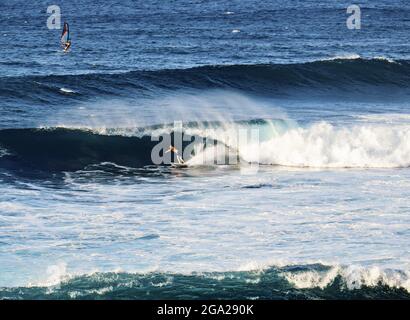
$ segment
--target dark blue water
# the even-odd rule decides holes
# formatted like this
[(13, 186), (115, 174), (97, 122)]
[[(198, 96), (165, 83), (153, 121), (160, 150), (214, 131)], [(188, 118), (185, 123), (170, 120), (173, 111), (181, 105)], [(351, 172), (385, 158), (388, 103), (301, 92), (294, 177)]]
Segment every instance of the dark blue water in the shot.
[[(406, 248), (409, 240), (410, 114), (410, 56), (409, 52), (410, 4), (405, 0), (361, 1), (361, 30), (349, 30), (346, 25), (348, 1), (153, 1), (34, 1), (7, 0), (0, 3), (0, 244), (0, 299), (88, 298), (154, 299), (163, 298), (279, 299), (356, 298), (409, 298), (410, 256)], [(223, 143), (242, 163), (230, 166), (215, 165), (219, 158), (204, 166), (198, 154), (186, 158), (189, 168), (177, 169), (153, 163), (150, 152), (157, 143), (151, 139), (164, 133), (175, 134), (174, 121), (180, 121), (190, 141), (211, 138)], [(62, 20), (70, 23), (72, 45), (69, 53), (63, 53), (59, 43), (61, 31), (47, 29), (47, 7), (52, 4), (61, 6)], [(230, 145), (238, 129), (258, 129), (261, 142)], [(243, 163), (256, 163), (264, 167), (252, 176), (243, 173)]]

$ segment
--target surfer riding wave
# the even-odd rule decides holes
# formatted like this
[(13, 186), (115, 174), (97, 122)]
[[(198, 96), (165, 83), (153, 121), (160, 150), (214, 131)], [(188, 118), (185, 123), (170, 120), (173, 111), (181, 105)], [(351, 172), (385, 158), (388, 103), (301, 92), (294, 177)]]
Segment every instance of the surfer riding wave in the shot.
[(165, 153), (171, 152), (175, 154), (176, 156), (176, 158), (178, 162), (178, 164), (184, 164), (185, 162), (179, 154), (177, 149), (173, 146), (171, 145), (167, 151)]

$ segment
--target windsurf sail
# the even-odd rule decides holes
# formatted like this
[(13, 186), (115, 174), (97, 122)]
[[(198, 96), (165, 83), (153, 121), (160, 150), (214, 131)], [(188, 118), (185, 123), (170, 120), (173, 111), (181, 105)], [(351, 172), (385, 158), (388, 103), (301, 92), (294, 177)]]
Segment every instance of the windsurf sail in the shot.
[(70, 41), (69, 26), (67, 22), (64, 22), (64, 25), (61, 37), (61, 42), (62, 46), (65, 46), (67, 42), (69, 42)]

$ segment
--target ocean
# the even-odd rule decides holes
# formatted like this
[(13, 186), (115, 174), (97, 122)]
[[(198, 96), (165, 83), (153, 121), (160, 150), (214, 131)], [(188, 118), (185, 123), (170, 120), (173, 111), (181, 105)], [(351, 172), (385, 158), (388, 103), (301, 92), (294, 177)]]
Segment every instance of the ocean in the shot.
[[(410, 2), (403, 0), (361, 0), (361, 29), (347, 28), (349, 1), (172, 0), (116, 1), (37, 1), (5, 0), (0, 6), (0, 299), (410, 299), (410, 56), (409, 52)], [(66, 54), (60, 48), (61, 29), (49, 29), (47, 7), (53, 4), (61, 8), (61, 22), (69, 22), (72, 46)], [(171, 153), (164, 164), (154, 160), (153, 154), (161, 140), (165, 148), (182, 136), (186, 137), (178, 147), (185, 161), (185, 166), (170, 165)], [(195, 149), (186, 153), (193, 140)]]

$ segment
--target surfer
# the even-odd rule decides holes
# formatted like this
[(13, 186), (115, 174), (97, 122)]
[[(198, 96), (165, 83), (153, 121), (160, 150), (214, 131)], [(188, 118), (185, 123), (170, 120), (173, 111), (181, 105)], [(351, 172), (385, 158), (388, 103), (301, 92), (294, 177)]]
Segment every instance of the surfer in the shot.
[(178, 151), (174, 146), (170, 145), (169, 149), (164, 153), (166, 153), (171, 152), (175, 154), (176, 156), (176, 158), (179, 164), (184, 164), (185, 162), (182, 158), (181, 156), (180, 158)]

